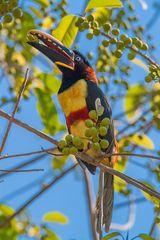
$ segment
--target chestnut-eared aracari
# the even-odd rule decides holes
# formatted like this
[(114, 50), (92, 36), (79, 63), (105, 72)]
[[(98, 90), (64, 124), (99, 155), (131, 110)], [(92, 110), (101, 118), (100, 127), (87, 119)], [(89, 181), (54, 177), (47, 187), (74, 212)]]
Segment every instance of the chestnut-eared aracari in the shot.
[[(98, 98), (104, 109), (103, 114), (99, 117), (99, 121), (106, 117), (110, 119), (110, 123), (106, 139), (110, 143), (106, 153), (111, 153), (114, 151), (115, 145), (114, 129), (112, 117), (112, 112), (109, 104), (106, 98), (101, 90), (98, 86), (98, 82), (94, 71), (92, 67), (84, 56), (76, 50), (71, 50), (64, 46), (61, 42), (50, 35), (45, 33), (38, 30), (32, 30), (28, 33), (38, 38), (39, 42), (31, 41), (27, 42), (32, 46), (37, 49), (47, 57), (54, 63), (56, 64), (62, 73), (62, 82), (60, 88), (58, 92), (58, 98), (65, 116), (68, 129), (69, 133), (73, 134), (74, 136), (85, 137), (85, 120), (89, 118), (89, 111), (96, 109), (95, 103)], [(102, 204), (102, 222), (105, 226), (105, 230), (109, 231), (112, 215), (113, 203), (114, 195), (113, 180), (113, 176), (107, 173), (103, 173), (102, 183), (103, 189), (103, 194), (101, 194)], [(94, 165), (83, 162), (90, 172), (94, 174), (96, 169)], [(96, 210), (98, 218), (99, 210), (99, 205), (100, 191), (97, 198), (97, 208)], [(97, 154), (92, 150), (88, 150), (88, 154), (94, 158)], [(107, 161), (107, 165), (112, 166), (114, 165), (110, 158)], [(87, 144), (85, 141), (85, 145), (87, 148)]]

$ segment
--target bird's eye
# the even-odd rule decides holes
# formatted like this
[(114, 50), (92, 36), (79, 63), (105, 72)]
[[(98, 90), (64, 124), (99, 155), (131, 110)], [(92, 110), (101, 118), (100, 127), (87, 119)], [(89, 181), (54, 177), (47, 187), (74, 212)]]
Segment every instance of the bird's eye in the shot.
[(78, 56), (74, 59), (77, 61), (80, 61), (81, 59), (82, 58)]

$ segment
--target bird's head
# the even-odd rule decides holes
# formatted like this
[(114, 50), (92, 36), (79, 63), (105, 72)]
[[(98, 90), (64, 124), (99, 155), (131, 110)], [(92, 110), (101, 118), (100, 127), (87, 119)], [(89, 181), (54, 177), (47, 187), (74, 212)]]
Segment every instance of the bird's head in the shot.
[(92, 67), (89, 63), (88, 61), (82, 54), (75, 50), (71, 50), (66, 47), (58, 40), (52, 36), (48, 34), (38, 30), (30, 30), (29, 33), (30, 34), (38, 39), (38, 42), (33, 41), (29, 41), (28, 44), (29, 44), (40, 51), (42, 53), (58, 66), (63, 75), (63, 79), (73, 78), (76, 80), (83, 79), (95, 81), (97, 84), (97, 81), (95, 73)]

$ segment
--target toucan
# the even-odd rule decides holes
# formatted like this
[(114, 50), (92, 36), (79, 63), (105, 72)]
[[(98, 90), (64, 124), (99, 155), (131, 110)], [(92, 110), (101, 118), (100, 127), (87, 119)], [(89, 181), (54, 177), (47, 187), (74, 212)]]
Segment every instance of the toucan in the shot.
[[(103, 114), (99, 118), (100, 121), (106, 117), (110, 119), (109, 128), (105, 139), (109, 141), (109, 145), (107, 153), (111, 153), (114, 151), (116, 143), (115, 144), (114, 126), (112, 118), (112, 113), (111, 108), (104, 94), (98, 85), (98, 81), (96, 77), (95, 71), (88, 61), (79, 51), (70, 49), (65, 46), (58, 40), (52, 36), (39, 30), (30, 30), (29, 33), (30, 34), (38, 39), (38, 41), (29, 41), (28, 44), (29, 44), (38, 50), (51, 60), (55, 64), (57, 65), (62, 74), (62, 80), (60, 88), (58, 92), (58, 97), (61, 107), (66, 119), (66, 122), (69, 133), (84, 138), (86, 126), (85, 125), (85, 120), (89, 118), (89, 111), (96, 109), (95, 103), (97, 99), (99, 100), (104, 109)], [(103, 187), (102, 204), (103, 208), (102, 217), (102, 222), (105, 226), (105, 229), (108, 233), (112, 217), (113, 204), (114, 198), (113, 176), (108, 173), (104, 173), (103, 178)], [(83, 162), (83, 163), (92, 174), (95, 174), (96, 168), (94, 165)], [(110, 166), (114, 166), (110, 157), (107, 164)], [(87, 154), (94, 157), (94, 151), (88, 151)], [(98, 202), (97, 200), (97, 213), (98, 211)]]

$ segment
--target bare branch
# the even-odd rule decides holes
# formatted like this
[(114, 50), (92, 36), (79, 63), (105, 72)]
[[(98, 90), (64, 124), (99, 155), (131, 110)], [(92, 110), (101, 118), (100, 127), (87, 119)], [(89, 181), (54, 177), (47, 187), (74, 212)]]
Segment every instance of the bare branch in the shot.
[(82, 169), (83, 171), (85, 185), (87, 198), (89, 208), (90, 216), (90, 220), (92, 232), (92, 238), (93, 240), (97, 240), (98, 239), (97, 236), (96, 228), (95, 219), (95, 215), (93, 205), (93, 196), (91, 186), (90, 176), (88, 170), (86, 169)]
[(35, 194), (25, 203), (13, 214), (4, 220), (4, 222), (0, 223), (0, 228), (3, 228), (9, 224), (12, 220), (14, 218), (19, 214), (29, 205), (40, 196), (49, 189), (63, 177), (68, 173), (72, 171), (74, 169), (75, 169), (78, 164), (75, 164), (73, 165), (66, 170), (64, 171), (59, 175), (55, 178), (48, 184), (43, 188)]
[(119, 156), (132, 156), (137, 157), (148, 158), (158, 160), (160, 160), (160, 157), (151, 155), (139, 154), (131, 153), (123, 152), (121, 153), (117, 153), (109, 154), (105, 154), (106, 157)]
[(26, 71), (24, 80), (20, 89), (20, 91), (16, 102), (12, 113), (11, 115), (11, 119), (10, 117), (7, 128), (4, 136), (2, 142), (0, 149), (0, 156), (3, 150), (8, 136), (12, 123), (14, 116), (18, 108), (19, 103), (23, 93), (26, 86), (26, 84), (28, 80), (28, 75), (29, 69), (26, 70)]
[(28, 169), (22, 170), (16, 169), (8, 170), (0, 169), (0, 172), (10, 173), (13, 172), (19, 173), (28, 172), (33, 172), (44, 171), (44, 169)]
[[(57, 145), (58, 143), (58, 141), (57, 141), (51, 137), (44, 133), (40, 131), (39, 131), (36, 129), (25, 123), (24, 123), (21, 121), (15, 118), (14, 119), (13, 117), (12, 122), (15, 124), (21, 127), (34, 134), (47, 141), (53, 144)], [(11, 115), (8, 114), (1, 110), (0, 111), (0, 116), (8, 120), (12, 119), (11, 118)]]

